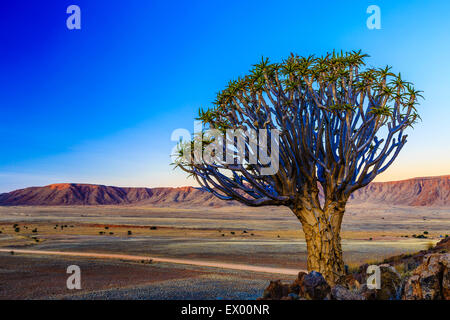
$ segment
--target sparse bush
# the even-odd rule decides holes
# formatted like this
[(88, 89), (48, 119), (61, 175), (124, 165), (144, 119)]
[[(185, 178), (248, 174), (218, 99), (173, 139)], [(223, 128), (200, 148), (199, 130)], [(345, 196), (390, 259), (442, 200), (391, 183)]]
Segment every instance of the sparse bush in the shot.
[(109, 232), (110, 236), (111, 235), (115, 234), (113, 232)]
[(430, 233), (428, 231), (424, 231), (423, 234), (428, 235)]
[(150, 230), (157, 230), (157, 227), (156, 226), (152, 226), (151, 225)]
[(104, 235), (106, 233), (102, 231), (99, 232), (100, 235)]
[(38, 232), (37, 228), (36, 228), (32, 230), (33, 233), (37, 233)]
[(14, 231), (16, 232), (20, 232), (20, 228), (18, 227), (16, 227)]
[(127, 233), (128, 235), (132, 235), (132, 231), (129, 230)]
[(110, 228), (107, 226), (105, 226), (105, 230), (108, 230)]
[(232, 231), (233, 232), (229, 232), (233, 235), (236, 233)]

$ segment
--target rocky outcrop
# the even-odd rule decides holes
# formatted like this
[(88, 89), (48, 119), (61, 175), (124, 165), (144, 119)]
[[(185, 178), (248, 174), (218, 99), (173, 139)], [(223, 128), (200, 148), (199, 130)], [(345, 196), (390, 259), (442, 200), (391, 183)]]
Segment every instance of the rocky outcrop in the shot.
[(414, 271), (412, 276), (406, 281), (403, 297), (404, 300), (442, 300), (440, 299), (450, 300), (450, 276), (449, 272), (450, 264), (450, 254), (448, 253), (441, 254), (437, 253), (431, 254), (425, 256), (422, 264)]
[(269, 286), (264, 292), (262, 300), (368, 300), (438, 300), (442, 299), (450, 300), (450, 276), (449, 272), (450, 262), (450, 253), (433, 253), (425, 256), (422, 264), (410, 276), (406, 274), (402, 277), (393, 266), (386, 264), (379, 265), (381, 289), (372, 289), (368, 287), (366, 270), (368, 265), (362, 265), (359, 272), (341, 277), (334, 286), (330, 287), (321, 274), (314, 271), (308, 273), (300, 272), (293, 283), (287, 284), (280, 281), (271, 281)]

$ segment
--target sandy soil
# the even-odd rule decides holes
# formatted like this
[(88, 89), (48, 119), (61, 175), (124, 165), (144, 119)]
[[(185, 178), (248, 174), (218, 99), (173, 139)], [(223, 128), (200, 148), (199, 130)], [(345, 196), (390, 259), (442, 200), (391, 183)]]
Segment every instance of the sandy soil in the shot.
[(255, 272), (261, 272), (274, 274), (297, 275), (299, 271), (305, 271), (305, 270), (278, 268), (263, 267), (240, 264), (219, 262), (211, 262), (189, 259), (162, 258), (158, 257), (117, 254), (111, 254), (88, 252), (74, 252), (34, 250), (18, 249), (13, 250), (9, 249), (0, 249), (0, 252), (15, 254), (19, 253), (39, 255), (64, 256), (94, 258), (134, 261), (162, 262), (176, 264), (182, 264), (223, 269), (228, 269)]

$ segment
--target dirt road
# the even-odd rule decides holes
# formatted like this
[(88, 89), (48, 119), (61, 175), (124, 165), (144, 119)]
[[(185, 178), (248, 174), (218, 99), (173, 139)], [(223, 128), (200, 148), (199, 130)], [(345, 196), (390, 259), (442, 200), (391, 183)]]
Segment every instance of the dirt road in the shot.
[(191, 265), (226, 269), (230, 269), (255, 272), (271, 273), (275, 274), (296, 275), (301, 271), (305, 271), (306, 270), (294, 269), (278, 268), (259, 266), (254, 266), (241, 264), (227, 263), (211, 261), (204, 261), (187, 259), (169, 258), (156, 257), (132, 255), (102, 253), (82, 252), (50, 251), (33, 250), (17, 249), (6, 249), (2, 248), (0, 252), (9, 252), (14, 251), (14, 253), (45, 255), (72, 256), (93, 258), (110, 259), (125, 260), (134, 261), (151, 260), (154, 262), (160, 262)]

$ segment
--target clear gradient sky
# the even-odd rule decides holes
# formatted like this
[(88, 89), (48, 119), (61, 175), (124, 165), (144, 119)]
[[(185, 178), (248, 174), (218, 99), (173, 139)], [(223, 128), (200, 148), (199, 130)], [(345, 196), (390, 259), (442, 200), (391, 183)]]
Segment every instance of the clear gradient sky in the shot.
[[(361, 49), (370, 55), (369, 64), (382, 67), (388, 64), (423, 91), (426, 99), (419, 108), (423, 121), (410, 133), (408, 142), (394, 165), (377, 179), (382, 181), (450, 173), (450, 107), (450, 1), (443, 1), (226, 1), (91, 1), (76, 1), (3, 1), (0, 5), (0, 193), (19, 188), (61, 182), (92, 183), (125, 186), (176, 186), (194, 184), (180, 172), (174, 172), (170, 166), (170, 153), (174, 145), (169, 137), (175, 128), (193, 129), (193, 120), (200, 106), (208, 106), (217, 91), (223, 88), (229, 80), (243, 74), (264, 55), (276, 62), (294, 52), (304, 55), (325, 53), (334, 49), (345, 50)], [(71, 3), (81, 7), (81, 30), (67, 30), (66, 25), (66, 9)], [(376, 3), (381, 9), (381, 30), (370, 30), (366, 27), (367, 7)]]

